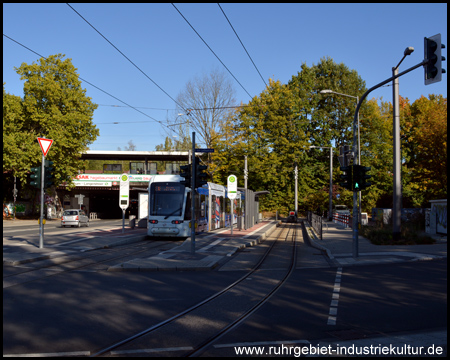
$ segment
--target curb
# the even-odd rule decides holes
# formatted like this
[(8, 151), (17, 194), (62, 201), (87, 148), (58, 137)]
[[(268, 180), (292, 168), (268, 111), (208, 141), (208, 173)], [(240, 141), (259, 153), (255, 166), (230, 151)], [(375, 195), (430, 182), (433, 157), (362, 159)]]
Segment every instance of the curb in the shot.
[[(153, 256), (147, 259), (138, 259), (129, 261), (121, 264), (108, 267), (107, 271), (118, 272), (124, 272), (129, 271), (138, 272), (167, 271), (208, 271), (212, 270), (218, 266), (224, 258), (230, 257), (240, 250), (259, 244), (275, 230), (280, 225), (278, 223), (267, 224), (268, 230), (254, 239), (249, 240), (241, 244), (231, 245), (234, 249), (223, 255), (209, 255), (201, 260), (197, 260), (192, 264), (186, 263), (186, 260), (173, 259), (167, 258), (154, 258), (157, 256)], [(187, 243), (191, 240), (186, 240), (180, 247)], [(200, 262), (205, 262), (204, 265), (198, 263)]]
[(335, 258), (329, 249), (316, 242), (316, 241), (320, 240), (319, 239), (315, 233), (313, 228), (305, 221), (304, 220), (305, 229), (312, 246), (322, 251), (326, 252), (327, 255), (330, 260), (334, 260)]

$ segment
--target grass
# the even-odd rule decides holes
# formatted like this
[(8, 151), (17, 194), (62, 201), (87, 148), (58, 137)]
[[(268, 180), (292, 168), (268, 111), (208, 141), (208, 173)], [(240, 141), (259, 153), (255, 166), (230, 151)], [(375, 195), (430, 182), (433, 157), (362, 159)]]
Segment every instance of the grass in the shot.
[(379, 245), (409, 245), (432, 244), (436, 242), (433, 238), (427, 235), (423, 232), (424, 226), (421, 228), (421, 224), (407, 223), (402, 223), (401, 230), (400, 239), (396, 240), (393, 239), (393, 232), (392, 225), (387, 225), (380, 223), (370, 226), (362, 226), (360, 234), (372, 242), (372, 244)]

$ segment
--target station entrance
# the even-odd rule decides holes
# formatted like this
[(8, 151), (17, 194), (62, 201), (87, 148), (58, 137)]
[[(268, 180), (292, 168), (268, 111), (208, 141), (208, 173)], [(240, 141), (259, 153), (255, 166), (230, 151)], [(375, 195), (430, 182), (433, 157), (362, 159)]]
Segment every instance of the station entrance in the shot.
[[(56, 188), (59, 210), (83, 208), (92, 218), (107, 219), (122, 219), (122, 210), (119, 205), (120, 174), (128, 173), (130, 181), (129, 206), (124, 213), (126, 217), (133, 215), (139, 218), (139, 201), (143, 192), (147, 194), (148, 183), (153, 176), (160, 174), (179, 174), (179, 166), (188, 163), (191, 156), (189, 151), (102, 151), (88, 151), (81, 156), (83, 160), (102, 160), (102, 170), (86, 170), (76, 176), (73, 180), (76, 187), (69, 191), (64, 184)], [(204, 155), (199, 152), (199, 156)]]

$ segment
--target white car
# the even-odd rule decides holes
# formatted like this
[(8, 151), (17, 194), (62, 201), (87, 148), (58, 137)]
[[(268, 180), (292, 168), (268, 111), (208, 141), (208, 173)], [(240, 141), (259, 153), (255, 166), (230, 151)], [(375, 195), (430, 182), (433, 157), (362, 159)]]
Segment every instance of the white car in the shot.
[(61, 227), (70, 226), (74, 226), (79, 227), (83, 224), (88, 227), (89, 225), (89, 218), (85, 212), (84, 210), (76, 209), (70, 209), (68, 210), (64, 210), (64, 211), (61, 218)]

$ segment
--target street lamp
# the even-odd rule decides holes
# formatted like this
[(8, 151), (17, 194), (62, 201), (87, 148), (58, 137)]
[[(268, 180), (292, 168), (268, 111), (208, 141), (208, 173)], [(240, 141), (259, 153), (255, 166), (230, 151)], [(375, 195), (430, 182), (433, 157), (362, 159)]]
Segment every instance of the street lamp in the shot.
[(309, 147), (310, 149), (315, 148), (323, 148), (330, 149), (330, 182), (329, 199), (329, 203), (328, 220), (331, 221), (332, 221), (332, 187), (333, 183), (332, 181), (333, 161), (333, 150), (332, 152), (333, 147), (311, 146)]
[[(328, 89), (324, 90), (321, 90), (320, 93), (323, 94), (334, 94), (348, 97), (356, 99), (356, 104), (358, 105), (359, 100), (359, 96), (353, 96), (341, 93), (336, 92)], [(358, 110), (357, 118), (358, 138), (358, 149), (357, 151), (358, 155), (358, 159), (356, 163), (357, 164), (361, 165), (360, 150), (360, 127), (359, 116), (359, 112)], [(359, 206), (358, 223), (362, 222), (361, 221), (361, 193), (359, 190)], [(355, 151), (355, 149), (352, 150)]]
[(400, 140), (400, 122), (399, 99), (399, 81), (397, 76), (398, 74), (398, 69), (403, 60), (414, 51), (414, 47), (407, 47), (404, 52), (404, 56), (397, 65), (398, 66), (392, 68), (392, 74), (395, 78), (393, 80), (393, 146), (394, 150), (393, 159), (393, 203), (393, 239), (398, 240), (401, 235), (401, 201), (402, 197), (401, 174), (401, 163)]

